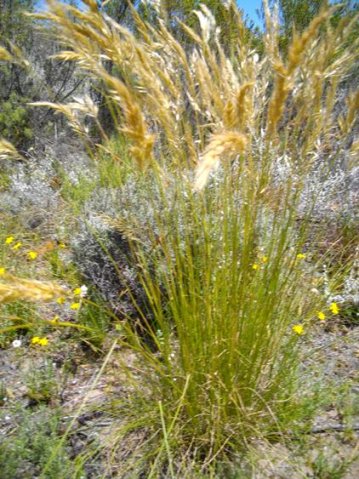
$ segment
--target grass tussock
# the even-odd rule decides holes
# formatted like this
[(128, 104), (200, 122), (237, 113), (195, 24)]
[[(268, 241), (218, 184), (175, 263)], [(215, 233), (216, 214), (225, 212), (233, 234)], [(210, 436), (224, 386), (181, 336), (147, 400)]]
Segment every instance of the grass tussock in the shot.
[[(134, 368), (123, 366), (134, 395), (117, 406), (130, 417), (122, 432), (124, 437), (136, 430), (147, 431), (141, 441), (143, 460), (131, 464), (140, 469), (151, 463), (150, 477), (157, 477), (164, 466), (172, 478), (181, 471), (180, 457), (203, 462), (202, 470), (250, 444), (254, 436), (271, 440), (302, 427), (308, 411), (299, 395), (298, 354), (304, 337), (326, 302), (316, 285), (308, 234), (319, 191), (306, 189), (313, 171), (325, 177), (341, 158), (339, 153), (347, 142), (357, 110), (358, 94), (344, 90), (342, 83), (350, 73), (355, 57), (355, 44), (345, 45), (354, 23), (331, 26), (332, 8), (321, 12), (301, 35), (294, 33), (285, 58), (280, 52), (277, 35), (278, 26), (266, 8), (267, 33), (260, 54), (241, 36), (244, 23), (233, 4), (239, 35), (231, 58), (221, 43), (210, 12), (202, 6), (199, 29), (180, 24), (189, 41), (181, 46), (161, 17), (156, 18), (156, 28), (144, 22), (133, 8), (136, 30), (132, 32), (100, 13), (96, 1), (86, 0), (87, 10), (49, 0), (49, 10), (36, 16), (51, 23), (64, 51), (56, 56), (59, 60), (75, 62), (103, 92), (112, 117), (114, 134), (127, 141), (124, 181), (136, 181), (152, 213), (152, 224), (139, 223), (117, 211), (112, 220), (146, 241), (129, 241), (136, 259), (137, 277), (146, 296), (146, 303), (139, 303), (129, 290), (138, 318), (123, 318), (123, 343), (134, 351), (138, 362)], [(64, 114), (78, 133), (87, 138), (102, 173), (104, 156), (121, 166), (121, 158), (98, 118), (98, 108), (91, 99), (80, 99), (64, 105), (39, 103)], [(0, 298), (49, 298), (60, 292), (53, 286), (21, 280), (0, 285)], [(94, 145), (83, 119), (89, 116), (102, 145)], [(346, 115), (336, 115), (339, 94), (348, 96)]]

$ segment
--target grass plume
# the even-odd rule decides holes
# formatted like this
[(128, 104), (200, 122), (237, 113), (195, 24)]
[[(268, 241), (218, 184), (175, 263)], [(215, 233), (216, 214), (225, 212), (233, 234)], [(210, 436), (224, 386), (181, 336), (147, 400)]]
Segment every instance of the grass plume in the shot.
[(4, 274), (0, 283), (0, 303), (6, 303), (18, 301), (20, 300), (34, 302), (44, 302), (53, 301), (58, 297), (66, 295), (66, 290), (53, 282), (45, 282), (22, 278), (8, 274)]
[(0, 139), (0, 160), (3, 159), (23, 159), (22, 155), (21, 155), (11, 143), (4, 139)]
[(226, 133), (217, 134), (212, 137), (200, 161), (196, 171), (195, 189), (199, 190), (203, 189), (208, 179), (209, 175), (218, 165), (220, 159), (224, 156), (228, 160), (244, 152), (247, 142), (246, 137), (242, 134), (234, 132), (224, 132)]

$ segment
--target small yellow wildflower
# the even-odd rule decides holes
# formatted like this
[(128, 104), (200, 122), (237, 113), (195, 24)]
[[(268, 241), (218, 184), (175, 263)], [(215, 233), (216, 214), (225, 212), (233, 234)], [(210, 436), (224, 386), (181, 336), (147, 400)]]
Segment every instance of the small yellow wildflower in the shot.
[(297, 325), (293, 325), (292, 329), (294, 333), (295, 332), (298, 335), (303, 335), (304, 333), (304, 329), (303, 325), (299, 324), (295, 324)]
[(11, 248), (15, 251), (16, 251), (20, 249), (22, 245), (22, 242), (18, 242)]
[(33, 260), (34, 260), (38, 257), (38, 253), (34, 251), (29, 251), (27, 254), (28, 259)]
[(60, 319), (58, 315), (55, 315), (57, 316), (53, 316), (55, 317), (47, 321), (51, 324), (54, 325), (58, 324)]
[(302, 260), (306, 258), (306, 254), (302, 253), (298, 253), (296, 257), (298, 258), (296, 259)]
[(59, 242), (58, 245), (58, 247), (62, 249), (66, 248), (66, 246), (63, 242)]
[(65, 303), (65, 299), (64, 297), (60, 297), (56, 299), (56, 303), (57, 303), (61, 305)]
[(317, 314), (318, 319), (322, 321), (324, 321), (326, 319), (326, 315), (321, 311), (318, 311)]
[(31, 344), (37, 345), (35, 344), (37, 344), (41, 346), (46, 346), (48, 343), (49, 342), (47, 338), (45, 337), (40, 337), (36, 336), (31, 339)]
[(258, 270), (259, 269), (259, 265), (256, 263), (255, 262), (252, 266), (253, 271), (254, 270)]
[(83, 285), (80, 287), (75, 288), (73, 292), (75, 294), (73, 295), (80, 296), (82, 298), (86, 297), (88, 291), (88, 287), (85, 285)]
[(70, 306), (70, 309), (74, 310), (78, 310), (81, 306), (81, 303), (77, 302), (74, 302), (76, 303), (72, 303)]
[(268, 261), (268, 257), (266, 256), (262, 256), (261, 260), (263, 264), (264, 263), (267, 263)]
[(14, 240), (15, 238), (12, 236), (10, 236), (5, 239), (5, 244), (11, 244)]
[(332, 302), (334, 303), (331, 303), (329, 308), (331, 312), (335, 315), (337, 315), (339, 312), (339, 308), (337, 304), (338, 303)]
[(4, 267), (0, 267), (0, 276), (4, 276), (6, 272), (6, 271)]

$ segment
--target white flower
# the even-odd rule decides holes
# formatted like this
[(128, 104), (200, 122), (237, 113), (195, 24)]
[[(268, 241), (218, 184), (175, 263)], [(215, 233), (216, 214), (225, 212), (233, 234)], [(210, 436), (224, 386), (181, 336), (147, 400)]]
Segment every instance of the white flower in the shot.
[(88, 291), (88, 287), (86, 285), (82, 285), (80, 288), (81, 292), (80, 292), (79, 296), (82, 298), (86, 297)]
[(17, 339), (12, 342), (12, 346), (15, 348), (17, 348), (21, 347), (22, 343), (22, 341)]

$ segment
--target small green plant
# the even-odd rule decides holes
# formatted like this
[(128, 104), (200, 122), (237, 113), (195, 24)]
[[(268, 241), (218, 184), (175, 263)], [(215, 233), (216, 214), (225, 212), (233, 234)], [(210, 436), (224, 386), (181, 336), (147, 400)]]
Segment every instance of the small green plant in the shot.
[(80, 326), (84, 326), (83, 330), (79, 330), (81, 334), (80, 336), (82, 341), (86, 343), (93, 349), (96, 351), (100, 351), (104, 341), (109, 333), (112, 316), (110, 311), (108, 311), (106, 305), (98, 297), (95, 302), (93, 300), (84, 302), (83, 306), (80, 309), (77, 317), (77, 321)]
[(78, 280), (78, 272), (76, 268), (76, 265), (69, 261), (63, 261), (63, 254), (65, 249), (66, 251), (67, 246), (61, 242), (54, 247), (50, 246), (49, 250), (44, 253), (44, 258), (48, 263), (51, 269), (53, 277), (59, 280), (63, 280), (69, 283), (76, 284)]
[(56, 378), (56, 372), (50, 360), (45, 360), (43, 364), (39, 367), (37, 367), (27, 373), (25, 380), (27, 391), (27, 395), (29, 399), (36, 403), (44, 402), (44, 404), (57, 399), (59, 385)]
[(357, 394), (354, 389), (355, 389), (355, 384), (351, 381), (345, 381), (336, 391), (336, 407), (341, 418), (342, 422), (346, 429), (345, 431), (348, 438), (356, 434), (353, 430), (354, 425), (353, 420), (359, 416), (359, 399)]
[(124, 185), (133, 168), (131, 168), (131, 161), (129, 157), (128, 148), (126, 144), (126, 140), (120, 135), (112, 137), (109, 141), (99, 147), (97, 162), (98, 160), (97, 169), (99, 178), (98, 183), (100, 187), (113, 188), (118, 188)]
[(26, 334), (34, 328), (34, 319), (36, 316), (36, 309), (34, 305), (25, 303), (21, 301), (16, 302), (4, 305), (0, 305), (0, 312), (2, 319), (0, 330), (0, 346), (4, 347), (8, 346), (10, 342), (16, 339), (20, 334)]
[[(44, 405), (35, 410), (20, 410), (15, 414), (8, 417), (14, 422), (14, 426), (9, 434), (2, 439), (0, 450), (0, 477), (5, 479), (32, 479), (35, 477), (41, 477), (41, 471), (51, 456), (52, 460), (45, 479), (79, 479), (83, 476), (83, 472), (76, 468), (65, 447), (58, 447), (61, 440), (61, 416), (59, 411), (55, 410), (49, 410)], [(57, 450), (56, 458), (52, 457), (54, 448)]]
[(94, 190), (96, 184), (95, 180), (88, 179), (87, 175), (80, 175), (78, 179), (74, 182), (65, 174), (62, 183), (61, 194), (64, 200), (70, 204), (73, 209), (74, 213), (78, 214), (85, 203), (90, 197)]
[(338, 454), (337, 458), (332, 450), (330, 455), (324, 451), (320, 451), (314, 462), (312, 466), (315, 477), (319, 479), (342, 479), (346, 473), (350, 465), (351, 461), (347, 461), (342, 459)]

